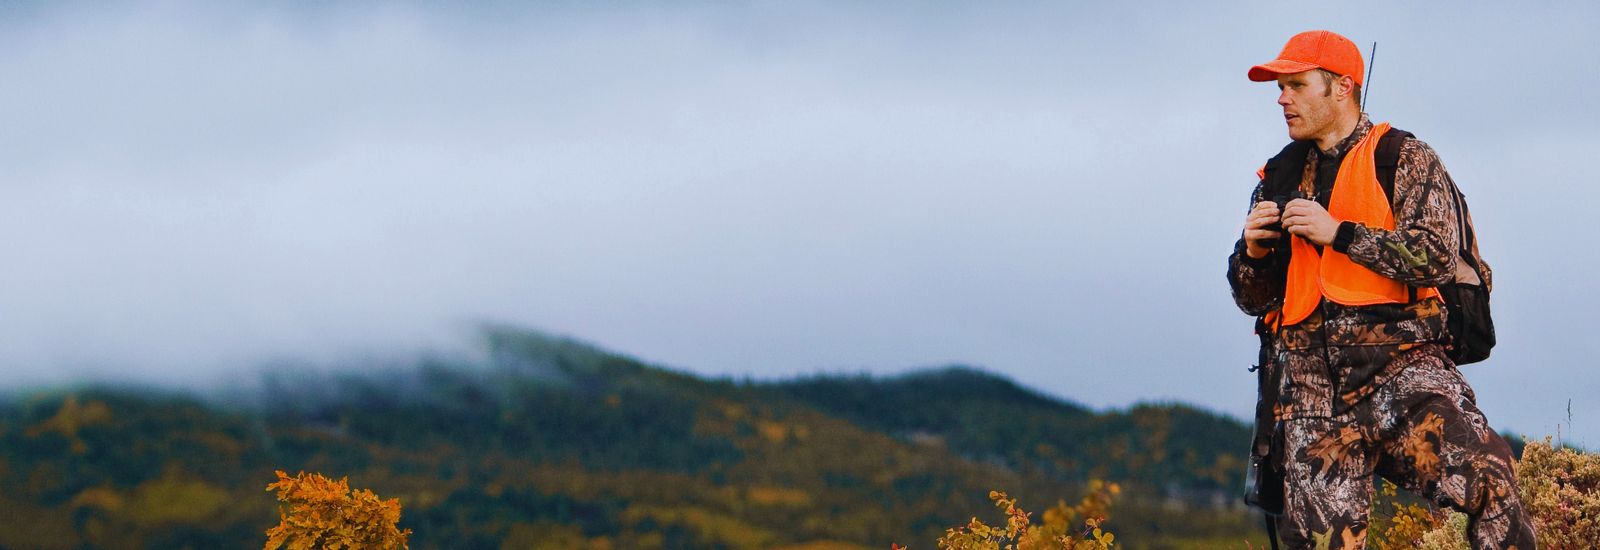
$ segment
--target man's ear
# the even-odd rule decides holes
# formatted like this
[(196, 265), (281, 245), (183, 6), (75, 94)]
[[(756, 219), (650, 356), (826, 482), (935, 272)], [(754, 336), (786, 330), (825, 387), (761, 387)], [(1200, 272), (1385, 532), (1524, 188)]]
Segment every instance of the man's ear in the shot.
[(1341, 75), (1336, 82), (1336, 99), (1342, 101), (1346, 98), (1351, 96), (1355, 88), (1355, 83), (1353, 77), (1346, 75)]

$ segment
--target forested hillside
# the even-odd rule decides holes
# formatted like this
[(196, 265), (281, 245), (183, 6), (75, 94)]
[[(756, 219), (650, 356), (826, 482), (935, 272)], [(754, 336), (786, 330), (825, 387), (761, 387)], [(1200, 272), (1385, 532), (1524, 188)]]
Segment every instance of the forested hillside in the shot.
[(319, 472), (400, 500), (412, 548), (759, 549), (799, 546), (814, 550), (888, 547), (890, 541), (925, 549), (947, 528), (993, 512), (986, 495), (997, 488), (1020, 496), (1031, 510), (1078, 498), (1091, 478), (1125, 482), (1108, 524), (1127, 548), (1177, 548), (1183, 541), (1243, 541), (1259, 522), (1233, 504), (1247, 430), (1237, 421), (1179, 405), (1148, 405), (1102, 414), (1019, 387), (1009, 380), (970, 369), (952, 368), (889, 378), (819, 376), (784, 382), (734, 383), (657, 368), (577, 342), (509, 328), (486, 329), (484, 360), (427, 359), (359, 374), (273, 371), (258, 389), (204, 397), (105, 388), (11, 396), (0, 411), (0, 548), (246, 548), (261, 544), (279, 516), (267, 486), (275, 470)]
[(1232, 418), (1177, 404), (1136, 406), (1129, 410), (1097, 414), (1079, 405), (1039, 394), (1004, 378), (966, 368), (953, 367), (883, 379), (864, 377), (815, 377), (761, 386), (795, 401), (866, 428), (897, 435), (905, 440), (940, 443), (962, 457), (1010, 468), (1032, 470), (1060, 480), (1109, 479), (1128, 481), (1190, 496), (1223, 493), (1230, 497), (1241, 484), (1244, 470), (1240, 449), (1250, 438), (1250, 427)]

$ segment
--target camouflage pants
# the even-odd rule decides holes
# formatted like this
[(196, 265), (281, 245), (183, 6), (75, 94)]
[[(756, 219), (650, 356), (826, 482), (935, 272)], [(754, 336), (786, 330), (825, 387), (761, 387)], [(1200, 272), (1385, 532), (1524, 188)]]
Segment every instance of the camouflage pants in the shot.
[(1375, 473), (1443, 507), (1469, 514), (1468, 537), (1474, 549), (1536, 549), (1534, 532), (1518, 497), (1511, 449), (1488, 425), (1469, 386), (1436, 345), (1407, 351), (1411, 365), (1348, 413), (1333, 418), (1286, 419), (1279, 429), (1285, 460), (1286, 513), (1277, 520), (1281, 538), (1290, 549), (1364, 549)]

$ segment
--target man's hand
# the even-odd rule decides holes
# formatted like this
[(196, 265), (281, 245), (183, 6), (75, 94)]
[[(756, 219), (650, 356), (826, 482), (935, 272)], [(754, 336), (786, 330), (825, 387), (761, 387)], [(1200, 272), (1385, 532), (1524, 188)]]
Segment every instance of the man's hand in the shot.
[(1270, 201), (1263, 201), (1256, 204), (1248, 215), (1243, 233), (1246, 244), (1246, 253), (1252, 258), (1258, 259), (1266, 256), (1271, 250), (1271, 245), (1283, 236), (1281, 232), (1262, 228), (1278, 222), (1280, 215), (1277, 205)]
[(1295, 199), (1287, 203), (1282, 219), (1282, 224), (1286, 231), (1293, 235), (1299, 236), (1316, 245), (1327, 246), (1332, 243), (1337, 233), (1340, 222), (1336, 220), (1317, 202), (1305, 199)]

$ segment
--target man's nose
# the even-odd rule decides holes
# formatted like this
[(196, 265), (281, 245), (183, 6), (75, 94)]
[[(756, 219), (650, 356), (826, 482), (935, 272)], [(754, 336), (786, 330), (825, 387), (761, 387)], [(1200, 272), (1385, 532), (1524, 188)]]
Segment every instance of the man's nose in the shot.
[(1280, 92), (1277, 102), (1280, 106), (1286, 106), (1291, 103), (1287, 93), (1287, 89)]

